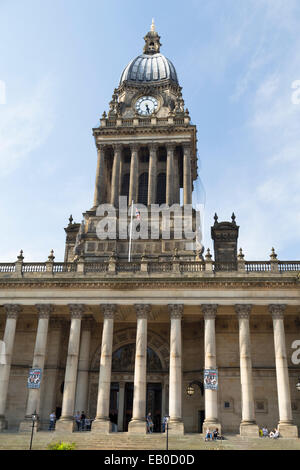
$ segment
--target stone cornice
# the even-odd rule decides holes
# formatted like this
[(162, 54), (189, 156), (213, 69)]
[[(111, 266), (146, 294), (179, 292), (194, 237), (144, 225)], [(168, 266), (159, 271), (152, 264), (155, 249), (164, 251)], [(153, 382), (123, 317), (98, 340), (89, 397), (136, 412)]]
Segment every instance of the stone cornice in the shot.
[(126, 278), (105, 278), (101, 279), (89, 278), (74, 278), (68, 278), (26, 279), (22, 278), (18, 279), (14, 278), (6, 279), (0, 281), (0, 289), (32, 289), (36, 288), (43, 289), (63, 289), (67, 288), (86, 289), (118, 289), (122, 290), (131, 288), (154, 289), (152, 288), (169, 289), (173, 287), (177, 289), (195, 288), (200, 289), (272, 289), (294, 289), (299, 290), (299, 282), (295, 278), (281, 279), (270, 279), (262, 278), (258, 279), (254, 278), (250, 279), (237, 278), (233, 279), (223, 278), (200, 278), (196, 279), (191, 277), (169, 278), (156, 277), (150, 278), (137, 278), (132, 279)]

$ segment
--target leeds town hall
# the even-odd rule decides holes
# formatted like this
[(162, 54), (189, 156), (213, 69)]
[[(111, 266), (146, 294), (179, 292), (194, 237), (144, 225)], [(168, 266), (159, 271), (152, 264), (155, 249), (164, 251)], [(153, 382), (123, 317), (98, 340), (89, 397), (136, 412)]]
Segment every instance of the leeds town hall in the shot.
[[(226, 221), (219, 221), (217, 213), (211, 223), (212, 251), (176, 232), (180, 218), (172, 211), (169, 223), (169, 237), (163, 236), (162, 211), (153, 214), (152, 207), (191, 207), (191, 226), (197, 226), (197, 209), (192, 205), (197, 175), (197, 130), (185, 105), (175, 66), (161, 52), (160, 38), (153, 22), (146, 36), (143, 51), (126, 66), (106, 111), (101, 115), (99, 126), (93, 129), (97, 158), (94, 199), (77, 224), (71, 216), (65, 227), (65, 258), (59, 262), (52, 251), (40, 262), (26, 262), (26, 254), (21, 251), (14, 263), (0, 262), (0, 431), (31, 431), (32, 415), (37, 414), (37, 430), (48, 430), (50, 413), (55, 412), (57, 420), (55, 431), (75, 431), (74, 414), (83, 412), (92, 420), (91, 433), (112, 433), (147, 434), (146, 417), (151, 412), (155, 432), (161, 432), (163, 417), (168, 416), (170, 434), (202, 433), (208, 428), (244, 436), (258, 436), (260, 426), (278, 427), (281, 437), (297, 437), (300, 424), (299, 360), (300, 330), (300, 261), (282, 261), (272, 246), (265, 261), (248, 261), (238, 244), (239, 226), (234, 212)], [(140, 229), (147, 218), (149, 227), (156, 216), (156, 231)], [(118, 220), (125, 215), (126, 232), (120, 233)], [(105, 225), (104, 237), (100, 232)]]

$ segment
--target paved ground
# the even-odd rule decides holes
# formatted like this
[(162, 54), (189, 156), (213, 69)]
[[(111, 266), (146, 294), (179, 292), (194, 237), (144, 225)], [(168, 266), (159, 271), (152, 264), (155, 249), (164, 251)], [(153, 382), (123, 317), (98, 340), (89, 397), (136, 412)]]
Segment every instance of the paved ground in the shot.
[[(63, 440), (64, 442), (75, 443), (77, 450), (166, 450), (166, 434), (155, 434), (143, 436), (130, 436), (126, 433), (119, 433), (107, 435), (98, 435), (88, 432), (62, 433), (57, 431), (53, 432), (40, 431), (34, 434), (32, 450), (46, 450), (49, 443)], [(281, 438), (274, 440), (267, 438), (242, 438), (237, 435), (226, 435), (224, 441), (210, 442), (205, 442), (203, 436), (198, 434), (187, 434), (181, 437), (169, 436), (169, 450), (300, 450), (300, 439), (285, 439)], [(5, 432), (0, 434), (0, 450), (25, 450), (29, 449), (31, 433)]]

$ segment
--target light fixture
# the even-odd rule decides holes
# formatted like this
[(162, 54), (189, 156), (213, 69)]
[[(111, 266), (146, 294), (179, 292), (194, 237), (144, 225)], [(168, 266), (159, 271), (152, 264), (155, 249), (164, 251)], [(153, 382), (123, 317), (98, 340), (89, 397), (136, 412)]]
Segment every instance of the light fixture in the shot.
[(300, 391), (300, 378), (299, 378), (297, 383), (296, 386), (297, 391)]
[(36, 410), (35, 410), (31, 417), (32, 421), (32, 430), (31, 435), (30, 446), (29, 450), (33, 449), (32, 448), (33, 435), (35, 423), (37, 421), (38, 417), (37, 412), (36, 414)]
[(190, 384), (190, 386), (189, 384), (186, 391), (188, 396), (190, 397), (194, 395), (195, 391), (194, 387)]

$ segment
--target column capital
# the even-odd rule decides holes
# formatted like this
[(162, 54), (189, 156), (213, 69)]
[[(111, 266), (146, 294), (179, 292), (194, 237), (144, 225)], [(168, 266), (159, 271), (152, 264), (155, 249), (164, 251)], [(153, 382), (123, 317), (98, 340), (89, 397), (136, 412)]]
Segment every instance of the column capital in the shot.
[(81, 319), (84, 312), (85, 306), (82, 304), (69, 304), (68, 306), (70, 310), (71, 318), (72, 319)]
[(269, 308), (269, 312), (271, 313), (273, 319), (282, 319), (284, 318), (284, 314), (286, 307), (286, 305), (284, 304), (272, 304), (267, 308)]
[(147, 319), (151, 311), (151, 305), (149, 304), (135, 304), (134, 307), (135, 307), (137, 319)]
[(103, 151), (107, 148), (107, 144), (101, 143), (99, 144), (97, 144), (97, 150)]
[(216, 304), (202, 304), (201, 307), (204, 315), (204, 319), (215, 319), (217, 312), (218, 305)]
[(6, 312), (7, 318), (12, 319), (17, 319), (18, 315), (21, 313), (22, 309), (22, 307), (18, 304), (5, 304), (4, 307)]
[(54, 310), (52, 305), (50, 304), (37, 304), (35, 305), (38, 311), (39, 317), (40, 318), (42, 318), (49, 319), (50, 315), (53, 311)]
[(183, 314), (183, 309), (184, 305), (182, 304), (169, 304), (168, 307), (170, 314), (170, 318), (173, 319), (180, 319), (181, 321)]
[(113, 146), (112, 147), (114, 151), (115, 152), (121, 152), (121, 151), (123, 148), (123, 144), (119, 143), (115, 143), (111, 145)]
[(157, 151), (158, 147), (159, 147), (159, 143), (157, 142), (150, 142), (148, 145), (150, 151)]
[(184, 142), (181, 144), (184, 150), (191, 150), (191, 143), (189, 142)]
[(174, 151), (176, 147), (178, 144), (175, 142), (168, 142), (166, 143), (167, 151)]
[(114, 318), (116, 311), (116, 305), (114, 304), (103, 304), (101, 305), (104, 318), (105, 319), (114, 319)]
[(140, 144), (138, 143), (134, 143), (136, 142), (132, 143), (129, 144), (131, 151), (133, 151), (137, 152), (139, 150), (140, 146)]
[(235, 311), (237, 315), (238, 319), (249, 319), (252, 307), (252, 305), (250, 304), (236, 304), (235, 307)]

